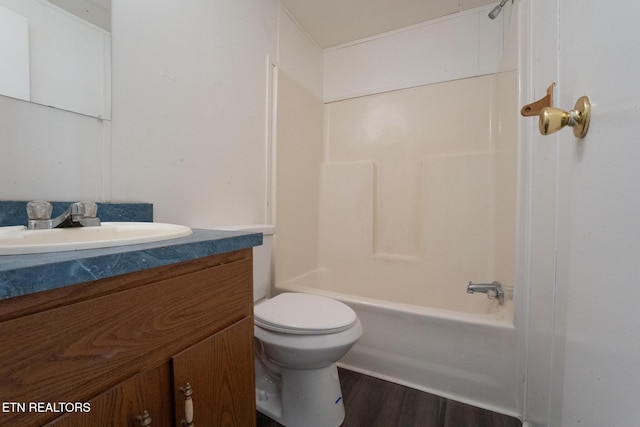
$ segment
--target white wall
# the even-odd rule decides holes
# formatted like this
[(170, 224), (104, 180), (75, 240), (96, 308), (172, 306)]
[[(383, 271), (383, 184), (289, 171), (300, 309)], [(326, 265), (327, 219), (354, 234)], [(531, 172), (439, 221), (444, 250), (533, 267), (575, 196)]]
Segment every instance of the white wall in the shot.
[(234, 1), (209, 2), (136, 1), (113, 1), (112, 6), (113, 50), (113, 103), (112, 198), (122, 200), (142, 200), (154, 203), (156, 220), (202, 227), (239, 222), (260, 223), (264, 220), (265, 192), (264, 188), (265, 172), (266, 109), (268, 57), (275, 58), (277, 38), (277, 8), (273, 2)]
[(154, 203), (156, 220), (181, 223), (197, 227), (244, 223), (261, 223), (267, 221), (271, 126), (269, 113), (272, 67), (279, 55), (290, 69), (305, 75), (305, 66), (299, 65), (286, 48), (294, 45), (298, 51), (312, 51), (300, 58), (319, 57), (312, 44), (293, 39), (305, 36), (286, 23), (281, 51), (278, 56), (279, 5), (273, 1), (244, 0), (179, 2), (169, 1), (141, 1), (133, 2), (116, 0), (112, 3), (114, 58), (113, 87), (114, 117), (112, 161), (112, 199), (142, 200)]
[(459, 79), (497, 72), (502, 52), (503, 13), (494, 20), (486, 18), (491, 8), (486, 6), (461, 12), (427, 22), (325, 50), (324, 73), (324, 98), (326, 102), (439, 82)]
[[(134, 9), (143, 2), (114, 2), (114, 19), (120, 44), (114, 50), (118, 58), (114, 80), (116, 87), (114, 111), (122, 122), (117, 129), (112, 153), (111, 122), (0, 96), (0, 136), (2, 143), (0, 162), (0, 196), (4, 199), (122, 200), (157, 202), (156, 213), (166, 220), (210, 225), (239, 221), (262, 222), (266, 215), (265, 177), (267, 121), (268, 55), (275, 63), (279, 6), (276, 2), (222, 3), (215, 11), (203, 1), (173, 13), (168, 4), (148, 3), (149, 9)], [(173, 200), (192, 206), (186, 210), (174, 208)], [(199, 221), (191, 218), (190, 213), (207, 211)], [(295, 31), (289, 30), (287, 41), (294, 45)], [(153, 10), (160, 16), (146, 20)], [(202, 19), (190, 18), (202, 12)], [(289, 63), (295, 64), (295, 54)]]
[(286, 72), (289, 77), (293, 79), (295, 83), (315, 98), (322, 99), (323, 81), (323, 61), (324, 55), (322, 50), (303, 30), (288, 13), (282, 6), (279, 11), (278, 67)]
[(272, 117), (267, 113), (273, 99), (272, 66), (279, 64), (310, 93), (320, 94), (322, 82), (322, 51), (300, 30), (275, 1), (250, 0), (209, 2), (135, 1), (114, 0), (112, 5), (114, 45), (113, 84), (113, 136), (111, 122), (0, 96), (0, 137), (2, 152), (0, 156), (0, 197), (4, 199), (96, 200), (141, 201), (155, 203), (156, 220), (182, 223), (195, 227), (245, 223), (259, 223), (271, 220), (270, 177)]

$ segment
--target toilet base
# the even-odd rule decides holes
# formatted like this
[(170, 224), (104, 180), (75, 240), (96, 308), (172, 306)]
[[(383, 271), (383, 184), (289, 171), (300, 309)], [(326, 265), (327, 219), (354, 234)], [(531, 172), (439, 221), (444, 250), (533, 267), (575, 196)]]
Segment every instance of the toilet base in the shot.
[[(335, 363), (325, 368), (297, 370), (280, 367), (281, 385), (281, 390), (262, 390), (256, 387), (256, 405), (258, 411), (287, 427), (337, 427), (342, 424), (345, 414), (337, 368)], [(256, 384), (262, 383), (257, 379)]]

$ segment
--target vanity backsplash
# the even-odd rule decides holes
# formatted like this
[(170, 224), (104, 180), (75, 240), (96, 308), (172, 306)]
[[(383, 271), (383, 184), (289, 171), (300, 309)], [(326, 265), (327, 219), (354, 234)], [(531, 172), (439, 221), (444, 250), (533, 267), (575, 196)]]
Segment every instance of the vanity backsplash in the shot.
[[(153, 222), (153, 204), (147, 203), (116, 203), (98, 202), (98, 215), (103, 222)], [(28, 219), (26, 209), (26, 205), (29, 201), (0, 201), (0, 227), (7, 226), (26, 225)], [(53, 208), (52, 217), (59, 215), (66, 210), (73, 201), (62, 202), (51, 201)]]

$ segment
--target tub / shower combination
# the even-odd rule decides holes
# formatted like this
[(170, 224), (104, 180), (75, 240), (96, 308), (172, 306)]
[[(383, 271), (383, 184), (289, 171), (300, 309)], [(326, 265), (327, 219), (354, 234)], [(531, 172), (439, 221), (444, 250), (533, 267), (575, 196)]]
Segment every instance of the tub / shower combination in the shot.
[(441, 396), (510, 415), (517, 415), (516, 388), (516, 336), (513, 321), (513, 300), (508, 297), (503, 306), (483, 295), (467, 295), (464, 286), (460, 288), (460, 299), (475, 300), (472, 307), (465, 300), (467, 312), (459, 311), (460, 307), (434, 308), (380, 300), (328, 290), (327, 281), (332, 275), (329, 270), (317, 269), (277, 285), (277, 291), (305, 292), (327, 296), (344, 302), (355, 310), (364, 328), (363, 336), (350, 352), (340, 361), (339, 366)]
[[(346, 368), (504, 414), (518, 416), (521, 332), (514, 327), (514, 296), (508, 294), (503, 305), (480, 294), (467, 294), (467, 281), (490, 283), (495, 280), (517, 288), (517, 232), (521, 231), (517, 215), (521, 156), (518, 145), (519, 73), (517, 66), (518, 29), (516, 2), (499, 16), (509, 20), (495, 40), (505, 49), (484, 60), (496, 62), (497, 74), (480, 72), (461, 79), (452, 75), (442, 80), (406, 85), (391, 91), (372, 91), (370, 95), (343, 98), (312, 108), (313, 98), (283, 73), (278, 73), (278, 97), (275, 200), (277, 222), (274, 283), (276, 292), (305, 292), (332, 297), (354, 308), (364, 328), (363, 336), (338, 364)], [(390, 46), (403, 50), (409, 40), (423, 40), (416, 26), (396, 40), (395, 33), (368, 41), (373, 61)], [(486, 16), (493, 5), (454, 16), (476, 22), (478, 31), (499, 28)], [(365, 42), (339, 48), (340, 58), (358, 57)], [(444, 18), (429, 24), (429, 31), (447, 35), (449, 20)]]

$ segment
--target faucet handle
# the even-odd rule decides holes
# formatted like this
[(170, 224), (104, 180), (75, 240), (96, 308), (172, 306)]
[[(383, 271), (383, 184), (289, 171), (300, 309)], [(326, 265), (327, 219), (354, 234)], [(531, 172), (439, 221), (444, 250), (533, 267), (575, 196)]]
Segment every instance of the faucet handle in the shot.
[[(85, 227), (100, 226), (102, 221), (97, 217), (97, 203), (90, 201), (82, 201), (72, 204), (71, 210), (72, 214), (72, 219), (80, 224)], [(73, 210), (76, 209), (78, 214), (74, 220), (73, 218)]]
[(80, 205), (81, 203), (84, 209), (84, 217), (87, 218), (94, 218), (97, 216), (97, 212), (98, 208), (96, 203), (92, 201), (82, 201), (81, 200)]
[(47, 220), (51, 219), (52, 209), (52, 205), (48, 201), (40, 200), (35, 200), (27, 203), (26, 208), (29, 220)]

